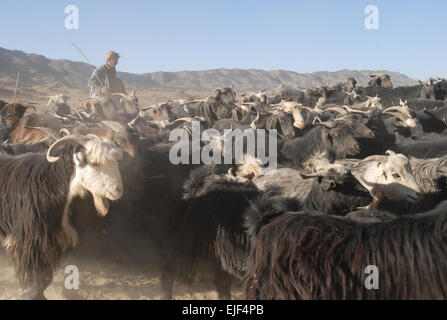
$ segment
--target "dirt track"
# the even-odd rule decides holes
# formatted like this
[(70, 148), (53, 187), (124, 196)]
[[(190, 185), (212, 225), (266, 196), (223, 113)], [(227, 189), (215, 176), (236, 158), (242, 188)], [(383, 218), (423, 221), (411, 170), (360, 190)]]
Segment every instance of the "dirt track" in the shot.
[[(132, 300), (159, 300), (161, 296), (159, 271), (155, 270), (130, 270), (116, 264), (109, 264), (96, 261), (79, 263), (76, 259), (69, 256), (57, 271), (52, 283), (45, 292), (47, 299), (54, 300)], [(218, 299), (217, 293), (214, 289), (212, 282), (212, 276), (207, 274), (201, 274), (190, 289), (180, 284), (174, 286), (174, 299), (195, 300), (211, 300)], [(13, 265), (6, 257), (2, 247), (0, 255), (0, 300), (20, 299), (22, 291), (15, 277)], [(71, 264), (77, 265), (79, 270), (79, 290), (66, 290), (64, 286), (65, 277), (69, 275), (64, 273), (65, 266)], [(243, 299), (242, 289), (235, 284), (232, 294), (232, 299)]]

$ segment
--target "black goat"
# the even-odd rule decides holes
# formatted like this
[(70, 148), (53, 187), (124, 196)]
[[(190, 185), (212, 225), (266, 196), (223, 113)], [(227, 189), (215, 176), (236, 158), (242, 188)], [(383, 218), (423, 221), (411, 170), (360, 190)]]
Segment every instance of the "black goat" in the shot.
[[(246, 264), (251, 248), (244, 229), (244, 212), (250, 206), (250, 201), (254, 200), (262, 194), (254, 185), (239, 183), (223, 176), (216, 175), (216, 168), (212, 166), (205, 166), (192, 171), (190, 177), (186, 182), (184, 187), (185, 191), (186, 209), (184, 213), (177, 239), (176, 249), (172, 258), (163, 269), (162, 284), (165, 298), (170, 298), (172, 294), (172, 287), (175, 279), (179, 279), (189, 284), (194, 280), (199, 262), (204, 260), (210, 262), (215, 267), (215, 286), (221, 299), (231, 299), (230, 289), (233, 276), (240, 279), (245, 275)], [(296, 208), (300, 208), (299, 201), (287, 200), (277, 205)], [(275, 193), (271, 190), (268, 197), (275, 197)]]
[(400, 145), (393, 148), (392, 149), (397, 152), (409, 156), (426, 159), (431, 158), (436, 158), (441, 157), (447, 155), (447, 137), (443, 136), (440, 136), (436, 139), (425, 139), (404, 145)]
[(243, 227), (243, 212), (249, 205), (249, 201), (254, 199), (261, 194), (254, 185), (242, 184), (224, 179), (220, 180), (215, 179), (215, 168), (211, 166), (204, 166), (193, 171), (184, 186), (185, 192), (186, 207), (177, 237), (176, 249), (173, 256), (163, 269), (162, 283), (163, 289), (163, 298), (167, 299), (171, 298), (173, 282), (178, 279), (186, 283), (192, 283), (195, 277), (198, 263), (203, 260), (211, 261), (216, 266), (216, 286), (220, 298), (227, 299), (231, 298), (230, 290), (231, 278), (223, 269), (236, 276), (241, 274), (244, 270), (244, 264), (251, 248), (246, 244), (247, 240)]
[(256, 186), (262, 190), (267, 190), (270, 188), (277, 188), (282, 197), (298, 199), (303, 202), (303, 208), (309, 210), (313, 210), (329, 214), (343, 215), (354, 210), (359, 207), (367, 206), (372, 200), (370, 193), (355, 179), (349, 171), (339, 172), (338, 170), (331, 168), (317, 177), (303, 179), (299, 171), (289, 168), (276, 169), (264, 175), (259, 176), (255, 181)]
[(374, 133), (365, 125), (366, 119), (358, 118), (352, 114), (335, 120), (331, 120), (321, 123), (316, 127), (306, 133), (305, 135), (286, 142), (281, 149), (281, 155), (289, 161), (296, 167), (300, 168), (308, 159), (316, 154), (326, 154), (329, 161), (332, 162), (337, 159), (345, 159), (348, 155), (355, 156), (359, 156), (361, 152), (366, 152), (363, 145), (358, 144), (360, 138), (369, 139), (374, 138)]
[[(284, 213), (271, 220), (268, 224), (263, 223), (263, 219), (269, 221), (268, 217), (274, 204), (274, 200), (262, 199), (259, 203), (252, 205), (247, 214), (248, 233), (254, 245), (246, 285), (247, 298), (252, 299), (447, 299), (447, 246), (445, 235), (447, 224), (447, 202), (443, 202), (438, 208), (423, 214), (402, 217), (383, 222), (373, 223), (364, 223), (345, 218), (328, 215), (310, 211)], [(377, 289), (366, 289), (366, 266), (377, 266), (379, 273), (379, 285)]]
[(19, 144), (21, 143), (13, 144), (9, 144), (1, 142), (0, 143), (0, 154), (7, 155), (17, 155), (29, 152), (36, 153), (43, 153), (47, 151), (50, 146), (50, 145), (55, 141), (51, 139), (31, 144)]

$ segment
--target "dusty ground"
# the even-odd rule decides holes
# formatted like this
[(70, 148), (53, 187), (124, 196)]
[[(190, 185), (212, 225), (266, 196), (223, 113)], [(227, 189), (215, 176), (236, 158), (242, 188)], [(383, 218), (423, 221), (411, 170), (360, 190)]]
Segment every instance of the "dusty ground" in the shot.
[[(159, 300), (161, 297), (160, 272), (150, 268), (143, 270), (120, 266), (116, 264), (104, 263), (100, 261), (81, 262), (69, 256), (57, 271), (52, 283), (45, 292), (47, 299), (54, 300)], [(174, 288), (174, 300), (214, 300), (219, 298), (213, 286), (211, 273), (205, 272), (200, 274), (192, 286), (188, 288), (181, 284), (176, 284)], [(2, 248), (0, 252), (0, 300), (10, 300), (20, 299), (22, 291), (15, 277), (13, 265), (5, 255)], [(66, 266), (73, 264), (79, 268), (79, 290), (66, 290), (64, 284), (67, 275), (64, 271)], [(234, 284), (232, 294), (232, 299), (244, 299), (240, 284)]]

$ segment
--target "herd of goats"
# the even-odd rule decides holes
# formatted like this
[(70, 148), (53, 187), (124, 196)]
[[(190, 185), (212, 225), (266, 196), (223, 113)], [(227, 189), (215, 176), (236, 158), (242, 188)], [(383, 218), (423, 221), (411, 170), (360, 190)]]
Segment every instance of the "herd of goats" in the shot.
[[(238, 97), (232, 88), (219, 88), (207, 99), (190, 101), (169, 101), (146, 107), (140, 106), (135, 92), (114, 95), (115, 103), (86, 99), (81, 108), (73, 112), (65, 95), (51, 96), (45, 112), (39, 112), (30, 104), (0, 102), (0, 244), (14, 264), (18, 281), (24, 290), (23, 299), (45, 299), (44, 292), (52, 281), (54, 273), (68, 253), (110, 258), (123, 264), (155, 261), (161, 273), (162, 299), (171, 299), (175, 280), (191, 285), (205, 263), (212, 267), (216, 291), (221, 299), (231, 299), (231, 282), (240, 281), (247, 299), (447, 299), (447, 109), (447, 81), (439, 79), (413, 86), (393, 88), (388, 75), (377, 75), (369, 86), (361, 87), (351, 78), (334, 86), (325, 86), (301, 91), (289, 89), (274, 93), (263, 91)], [(228, 129), (277, 130), (277, 168), (268, 168), (250, 154), (231, 164), (172, 164), (169, 158), (170, 149), (178, 141), (170, 141), (170, 132), (179, 127), (190, 133), (193, 121), (199, 122), (201, 129), (214, 128), (223, 134)], [(373, 265), (379, 270), (379, 287), (367, 288), (365, 267)], [(202, 149), (210, 141), (201, 141)]]

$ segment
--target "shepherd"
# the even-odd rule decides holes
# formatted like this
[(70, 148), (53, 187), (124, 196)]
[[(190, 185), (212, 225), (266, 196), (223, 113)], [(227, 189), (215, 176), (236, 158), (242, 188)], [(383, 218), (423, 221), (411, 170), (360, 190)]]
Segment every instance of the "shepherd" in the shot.
[(117, 112), (120, 108), (119, 96), (113, 95), (115, 93), (120, 93), (127, 94), (123, 83), (120, 79), (116, 77), (116, 66), (118, 63), (120, 56), (119, 54), (113, 51), (109, 51), (106, 55), (106, 64), (100, 66), (94, 70), (88, 82), (89, 94), (89, 98), (94, 98), (100, 100), (102, 105), (105, 106), (110, 102)]

